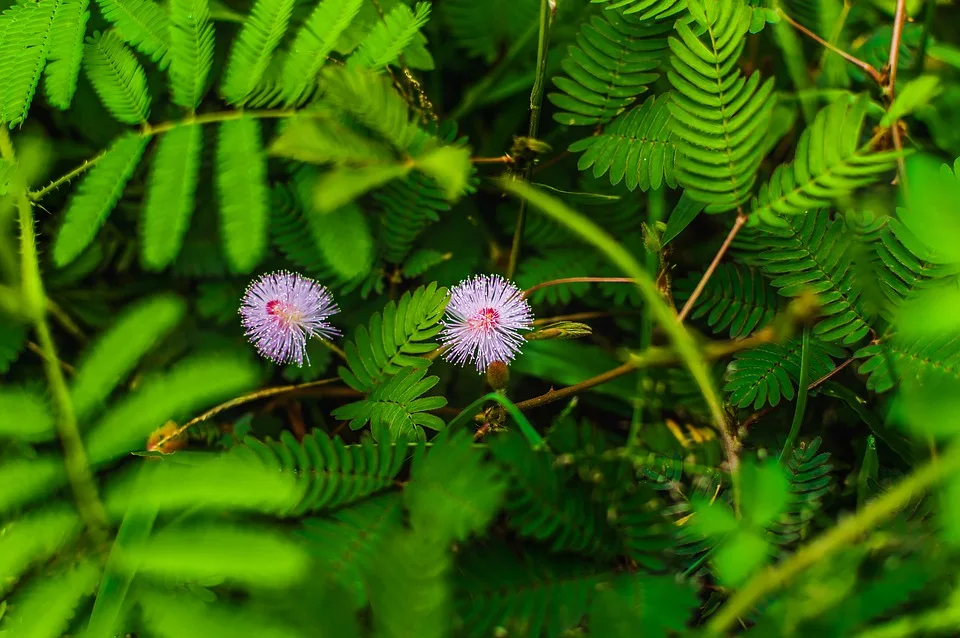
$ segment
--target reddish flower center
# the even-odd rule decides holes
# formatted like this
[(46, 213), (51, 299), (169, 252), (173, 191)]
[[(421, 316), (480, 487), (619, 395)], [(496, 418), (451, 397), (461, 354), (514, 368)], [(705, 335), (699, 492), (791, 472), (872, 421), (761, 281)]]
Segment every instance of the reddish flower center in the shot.
[(280, 321), (284, 323), (294, 323), (300, 321), (301, 317), (301, 313), (294, 307), (279, 300), (274, 299), (266, 303), (266, 313), (275, 317)]
[(481, 310), (472, 318), (467, 323), (471, 329), (479, 330), (485, 332), (489, 332), (495, 329), (499, 323), (499, 313), (494, 308), (485, 308)]

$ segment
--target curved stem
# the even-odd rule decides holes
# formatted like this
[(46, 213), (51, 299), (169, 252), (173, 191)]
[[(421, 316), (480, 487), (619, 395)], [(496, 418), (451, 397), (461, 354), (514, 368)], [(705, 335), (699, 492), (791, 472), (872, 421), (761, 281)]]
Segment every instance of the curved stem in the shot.
[(736, 236), (747, 220), (745, 215), (739, 214), (732, 228), (696, 287), (678, 315), (678, 320), (682, 323), (690, 313), (696, 301), (700, 295)]
[(869, 503), (855, 515), (841, 520), (831, 529), (778, 564), (766, 569), (752, 579), (741, 589), (714, 615), (705, 628), (705, 635), (724, 636), (728, 628), (749, 611), (766, 596), (790, 582), (808, 568), (832, 556), (844, 548), (857, 542), (860, 537), (907, 505), (914, 497), (928, 490), (945, 478), (960, 471), (960, 446), (954, 445), (936, 462), (926, 464), (898, 484)]
[(70, 393), (61, 369), (55, 346), (46, 317), (46, 299), (41, 279), (31, 203), (28, 197), (28, 189), (17, 164), (13, 146), (5, 127), (0, 127), (0, 156), (13, 167), (10, 186), (15, 198), (19, 214), (22, 286), (22, 300), (27, 314), (33, 321), (39, 347), (44, 356), (44, 366), (57, 416), (56, 424), (60, 441), (64, 451), (64, 463), (68, 479), (75, 497), (79, 513), (93, 539), (99, 543), (106, 539), (106, 512), (100, 500), (79, 431)]
[(550, 286), (583, 283), (621, 283), (636, 284), (636, 280), (632, 278), (620, 277), (573, 277), (571, 278), (564, 278), (543, 282), (535, 285), (523, 291), (522, 298), (527, 298), (536, 291)]
[(800, 375), (798, 385), (798, 392), (793, 419), (789, 433), (779, 457), (778, 462), (783, 464), (785, 459), (789, 458), (800, 429), (804, 414), (809, 391), (810, 355), (810, 328), (806, 327), (803, 332), (801, 352)]
[(878, 85), (882, 84), (882, 77), (879, 71), (874, 67), (865, 61), (861, 60), (824, 40), (819, 36), (808, 29), (788, 15), (784, 10), (778, 9), (779, 15), (787, 22), (795, 28), (820, 44), (830, 51), (840, 56), (849, 62), (860, 68), (870, 76)]

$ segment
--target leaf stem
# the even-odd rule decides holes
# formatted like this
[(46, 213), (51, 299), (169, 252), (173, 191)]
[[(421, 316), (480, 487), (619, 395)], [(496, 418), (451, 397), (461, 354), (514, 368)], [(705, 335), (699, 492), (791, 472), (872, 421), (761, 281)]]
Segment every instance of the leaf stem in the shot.
[[(536, 73), (530, 99), (530, 118), (528, 130), (528, 138), (536, 139), (538, 133), (541, 107), (546, 77), (547, 55), (553, 18), (556, 7), (550, 0), (540, 0), (539, 28)], [(526, 206), (526, 199), (521, 199), (519, 206), (506, 274), (507, 279), (511, 279), (516, 271), (525, 224)], [(529, 181), (533, 173), (534, 164), (530, 161), (524, 172), (524, 181)]]
[(828, 42), (796, 21), (784, 11), (778, 7), (777, 11), (783, 19), (796, 29), (825, 47), (861, 69), (869, 75), (878, 85), (882, 85), (883, 82), (881, 73), (869, 63), (859, 59)]
[(747, 220), (747, 216), (739, 214), (732, 228), (707, 269), (689, 298), (678, 315), (678, 320), (682, 323), (690, 313), (696, 301), (700, 295), (736, 236)]
[[(884, 90), (892, 103), (895, 97), (895, 87), (899, 58), (899, 52), (906, 15), (905, 0), (897, 0), (891, 41), (887, 84)], [(903, 190), (907, 191), (905, 163), (903, 157), (903, 143), (901, 138), (898, 119), (891, 123), (890, 131), (894, 147), (898, 153), (897, 160), (900, 183)]]
[(5, 127), (0, 127), (0, 156), (13, 167), (10, 186), (15, 198), (19, 216), (21, 257), (22, 299), (26, 313), (33, 322), (39, 346), (44, 356), (44, 366), (57, 416), (56, 424), (60, 441), (63, 448), (65, 469), (75, 497), (79, 513), (94, 540), (99, 543), (106, 540), (106, 512), (100, 500), (79, 431), (70, 393), (61, 369), (55, 346), (46, 317), (46, 300), (40, 272), (32, 209), (27, 186), (17, 164), (13, 145)]
[(811, 332), (809, 327), (804, 327), (801, 350), (801, 360), (797, 399), (792, 424), (782, 450), (779, 457), (778, 462), (782, 464), (788, 459), (791, 454), (801, 426), (807, 402), (809, 387), (811, 344)]
[(869, 503), (855, 515), (841, 520), (832, 528), (778, 564), (762, 571), (734, 595), (713, 617), (705, 628), (706, 635), (725, 635), (727, 629), (765, 597), (791, 581), (808, 568), (830, 557), (848, 546), (858, 542), (861, 536), (896, 513), (916, 496), (928, 490), (945, 478), (960, 471), (960, 446), (954, 445), (937, 461), (925, 464), (894, 487)]
[(635, 280), (631, 278), (617, 277), (574, 277), (570, 278), (562, 278), (539, 283), (523, 291), (522, 298), (527, 298), (536, 291), (550, 286), (583, 283), (621, 283), (636, 284)]

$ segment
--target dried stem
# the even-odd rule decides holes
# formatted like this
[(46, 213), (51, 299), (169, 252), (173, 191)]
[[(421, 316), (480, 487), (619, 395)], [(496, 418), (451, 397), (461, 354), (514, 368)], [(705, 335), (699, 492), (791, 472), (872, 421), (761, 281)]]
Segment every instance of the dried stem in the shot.
[[(897, 74), (899, 58), (899, 50), (902, 38), (904, 24), (906, 19), (905, 0), (897, 0), (891, 39), (888, 76), (885, 92), (892, 104), (895, 97), (895, 85)], [(894, 147), (897, 152), (898, 173), (901, 185), (905, 191), (907, 187), (905, 165), (902, 155), (903, 151), (903, 144), (900, 133), (898, 120), (894, 120), (891, 125), (891, 134)]]
[(691, 295), (683, 307), (678, 316), (679, 321), (683, 322), (689, 314), (697, 300), (739, 231), (743, 226), (748, 218), (744, 214), (739, 214), (732, 228), (704, 274)]
[(470, 159), (473, 164), (511, 164), (515, 162), (514, 158), (507, 154), (497, 157), (476, 157)]
[(592, 311), (559, 315), (536, 319), (532, 322), (534, 326), (546, 325), (562, 321), (580, 321), (590, 319), (606, 318), (616, 316), (637, 315), (639, 311), (633, 311), (625, 310), (623, 311)]
[(834, 53), (860, 68), (869, 75), (878, 85), (882, 85), (882, 76), (880, 72), (870, 64), (855, 57), (823, 39), (815, 33), (811, 31), (795, 20), (782, 10), (778, 10), (780, 16), (793, 27)]
[(621, 283), (636, 284), (636, 280), (631, 278), (617, 277), (574, 277), (572, 278), (565, 278), (547, 281), (535, 285), (523, 291), (522, 298), (527, 298), (536, 291), (550, 286), (583, 283)]

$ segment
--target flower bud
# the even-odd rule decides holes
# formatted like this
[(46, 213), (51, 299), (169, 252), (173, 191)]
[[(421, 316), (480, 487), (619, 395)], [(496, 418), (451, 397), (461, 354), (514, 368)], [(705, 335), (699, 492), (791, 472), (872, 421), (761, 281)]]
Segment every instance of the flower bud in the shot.
[(498, 391), (506, 388), (509, 381), (509, 370), (507, 365), (501, 361), (494, 361), (487, 367), (486, 374), (487, 381), (493, 390)]

